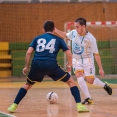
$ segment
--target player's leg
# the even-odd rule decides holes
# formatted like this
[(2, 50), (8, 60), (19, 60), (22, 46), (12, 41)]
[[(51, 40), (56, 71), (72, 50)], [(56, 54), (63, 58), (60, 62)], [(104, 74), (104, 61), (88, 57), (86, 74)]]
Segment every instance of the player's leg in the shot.
[(83, 72), (75, 72), (76, 78), (77, 76), (77, 81), (79, 85), (79, 86), (81, 89), (86, 98), (82, 103), (83, 104), (93, 104), (93, 101), (91, 97), (89, 92), (88, 87), (85, 80), (84, 81)]
[(48, 77), (49, 75), (53, 80), (58, 81), (62, 81), (67, 83), (70, 88), (71, 93), (73, 96), (75, 100), (77, 107), (77, 111), (80, 112), (89, 112), (89, 109), (82, 105), (81, 102), (80, 92), (79, 92), (78, 88), (75, 83), (73, 79), (71, 78), (69, 73), (61, 68), (59, 65), (57, 68), (56, 66), (56, 68), (50, 76), (48, 73)]
[(96, 86), (100, 86), (104, 88), (106, 92), (110, 95), (112, 95), (112, 89), (108, 84), (106, 81), (105, 83), (100, 80), (100, 79), (95, 77), (94, 79), (93, 79), (86, 77), (88, 83), (89, 83)]
[[(40, 76), (39, 72), (40, 68), (35, 67), (38, 63), (39, 62), (36, 62), (32, 63), (30, 71), (28, 75), (26, 84), (18, 90), (20, 91), (18, 92), (13, 104), (8, 108), (9, 113), (10, 112), (14, 112), (16, 109), (21, 100), (24, 98), (27, 92), (35, 83), (37, 81), (41, 82), (43, 80), (44, 74), (42, 76), (42, 72)], [(42, 65), (38, 65), (41, 66), (42, 68)]]
[(77, 111), (80, 112), (89, 112), (90, 110), (84, 106), (82, 105), (81, 100), (80, 94), (79, 90), (74, 81), (72, 77), (70, 77), (70, 78), (66, 83), (69, 85), (71, 93), (73, 96), (75, 100), (77, 107)]
[(24, 86), (19, 89), (19, 91), (16, 96), (14, 102), (8, 109), (8, 111), (13, 113), (16, 109), (21, 100), (24, 98), (27, 92), (27, 91), (34, 85), (27, 82)]
[(109, 84), (105, 83), (104, 83), (99, 79), (95, 77), (95, 68), (94, 63), (90, 63), (86, 65), (85, 65), (84, 69), (85, 73), (85, 77), (88, 83), (90, 83), (90, 84), (103, 87), (107, 92), (110, 96), (112, 93), (112, 88), (107, 85)]
[[(88, 87), (84, 79), (84, 72), (82, 64), (82, 60), (81, 62), (76, 60), (77, 59), (74, 59), (72, 60), (74, 73), (77, 79), (78, 84), (81, 89), (87, 100), (86, 99), (86, 103), (91, 104), (92, 102), (92, 100), (89, 92)], [(85, 102), (84, 100), (83, 105)]]

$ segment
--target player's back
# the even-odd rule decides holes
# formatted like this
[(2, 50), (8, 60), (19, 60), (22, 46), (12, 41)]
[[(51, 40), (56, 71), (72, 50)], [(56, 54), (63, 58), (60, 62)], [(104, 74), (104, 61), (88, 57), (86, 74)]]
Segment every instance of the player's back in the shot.
[(33, 60), (54, 60), (56, 61), (57, 54), (61, 48), (63, 51), (64, 51), (68, 49), (65, 43), (62, 39), (57, 36), (50, 33), (47, 33), (43, 34), (39, 36), (38, 36), (34, 39), (30, 45), (30, 47), (33, 47), (35, 51), (34, 57)]

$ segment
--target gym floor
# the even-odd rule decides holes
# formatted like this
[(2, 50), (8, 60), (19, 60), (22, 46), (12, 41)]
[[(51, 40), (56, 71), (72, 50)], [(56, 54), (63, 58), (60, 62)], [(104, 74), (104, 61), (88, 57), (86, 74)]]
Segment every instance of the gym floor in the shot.
[[(70, 92), (69, 88), (66, 84), (62, 82), (45, 81), (41, 83), (37, 83), (30, 89), (25, 97), (18, 106), (18, 107), (15, 113), (9, 113), (7, 110), (8, 107), (12, 104), (17, 93), (20, 87), (24, 85), (25, 82), (4, 82), (0, 83), (0, 95), (1, 93), (0, 100), (0, 117), (117, 117), (117, 84), (110, 84), (110, 85), (113, 89), (113, 95), (108, 95), (103, 88), (99, 87), (96, 87), (88, 84), (89, 90), (92, 97), (94, 101), (94, 104), (92, 105), (86, 105), (90, 110), (90, 112), (84, 113), (78, 113), (76, 109), (76, 105), (72, 96)], [(57, 93), (59, 98), (58, 97), (58, 102), (55, 104), (49, 104), (46, 100), (46, 94), (52, 91), (53, 91)], [(82, 100), (82, 102), (85, 98), (82, 92), (83, 91), (80, 91)], [(5, 113), (3, 116), (2, 113)]]

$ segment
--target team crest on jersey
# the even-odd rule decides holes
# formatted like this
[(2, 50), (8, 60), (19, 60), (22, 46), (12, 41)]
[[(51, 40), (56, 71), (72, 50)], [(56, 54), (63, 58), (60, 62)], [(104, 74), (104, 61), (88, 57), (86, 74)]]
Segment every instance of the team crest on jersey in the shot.
[(78, 44), (79, 43), (73, 43), (73, 50), (74, 54), (81, 54), (85, 51), (84, 50), (83, 46)]

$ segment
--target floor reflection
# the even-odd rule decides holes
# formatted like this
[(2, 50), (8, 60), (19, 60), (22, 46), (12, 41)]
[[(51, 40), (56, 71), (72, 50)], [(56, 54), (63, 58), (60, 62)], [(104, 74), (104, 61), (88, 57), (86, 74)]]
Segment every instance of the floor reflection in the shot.
[(48, 104), (47, 109), (47, 113), (49, 117), (53, 117), (57, 115), (58, 115), (59, 108), (57, 104)]

